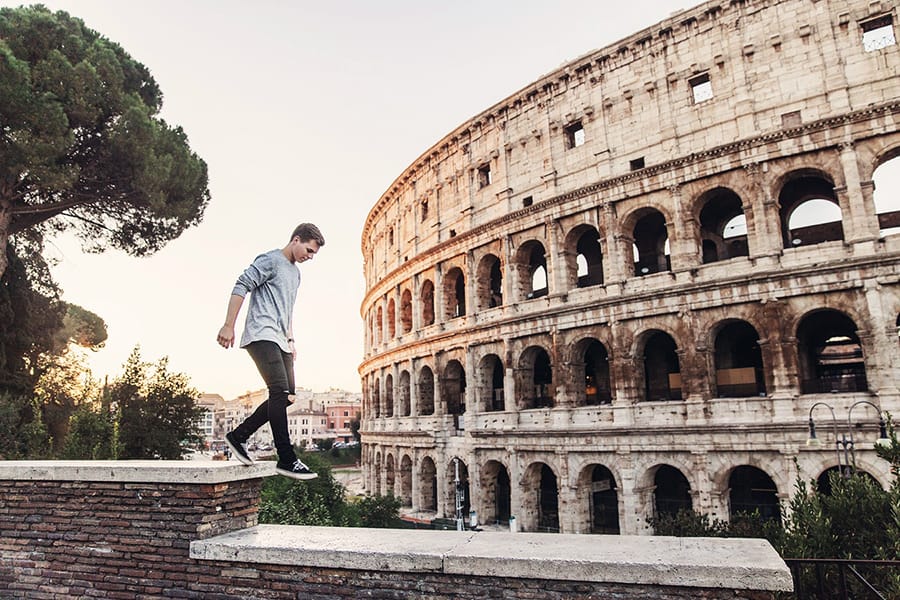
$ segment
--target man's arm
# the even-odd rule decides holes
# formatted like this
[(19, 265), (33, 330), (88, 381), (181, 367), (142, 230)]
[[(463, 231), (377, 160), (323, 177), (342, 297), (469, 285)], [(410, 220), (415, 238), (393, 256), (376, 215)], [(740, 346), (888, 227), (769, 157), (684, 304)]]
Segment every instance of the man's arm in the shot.
[(219, 331), (217, 338), (217, 342), (224, 348), (229, 348), (234, 345), (235, 337), (235, 333), (234, 329), (236, 320), (244, 299), (241, 295), (234, 294), (230, 296), (227, 308), (225, 322)]

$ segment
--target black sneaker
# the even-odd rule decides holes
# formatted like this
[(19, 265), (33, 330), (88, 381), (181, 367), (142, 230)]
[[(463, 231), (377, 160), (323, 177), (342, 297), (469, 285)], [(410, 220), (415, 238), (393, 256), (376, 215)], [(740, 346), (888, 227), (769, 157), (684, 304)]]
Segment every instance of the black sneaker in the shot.
[(225, 440), (228, 446), (231, 450), (236, 459), (245, 465), (250, 465), (254, 462), (245, 449), (243, 443), (238, 443), (234, 437), (233, 432), (229, 432), (225, 437)]
[(284, 476), (300, 480), (310, 480), (318, 477), (317, 473), (310, 471), (308, 467), (301, 461), (298, 458), (291, 466), (280, 462), (277, 463), (275, 471)]

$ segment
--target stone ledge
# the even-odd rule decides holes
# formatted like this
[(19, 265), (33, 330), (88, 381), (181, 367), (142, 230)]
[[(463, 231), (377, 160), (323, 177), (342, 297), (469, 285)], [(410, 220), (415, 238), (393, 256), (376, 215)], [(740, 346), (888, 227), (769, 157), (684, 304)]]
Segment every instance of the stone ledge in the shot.
[(585, 535), (309, 527), (259, 525), (251, 528), (191, 543), (190, 555), (193, 559), (361, 570), (424, 572), (496, 577), (551, 579), (557, 580), (744, 590), (789, 591), (794, 587), (789, 569), (768, 542), (760, 539)]
[(148, 460), (100, 460), (96, 461), (0, 461), (0, 480), (17, 481), (58, 481), (81, 482), (146, 483), (191, 484), (214, 484), (275, 476), (275, 463), (271, 461), (261, 461), (247, 467), (235, 461), (207, 462)]

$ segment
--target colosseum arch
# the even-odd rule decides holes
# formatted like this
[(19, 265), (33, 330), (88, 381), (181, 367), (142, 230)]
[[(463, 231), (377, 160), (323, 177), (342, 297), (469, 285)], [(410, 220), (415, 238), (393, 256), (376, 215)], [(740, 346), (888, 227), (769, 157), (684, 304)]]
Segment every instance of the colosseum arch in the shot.
[(712, 382), (715, 397), (726, 398), (760, 396), (766, 394), (766, 368), (759, 342), (761, 336), (752, 324), (742, 319), (729, 318), (715, 324), (712, 329), (713, 365), (713, 375)]
[(826, 173), (812, 169), (794, 171), (785, 176), (784, 181), (778, 195), (782, 232), (785, 248), (795, 248), (801, 245), (817, 244), (829, 241), (840, 241), (844, 240), (843, 218), (840, 203), (834, 190), (835, 185), (833, 179)]
[[(900, 63), (900, 44), (865, 48), (860, 24), (891, 14), (887, 3), (856, 0), (810, 8), (807, 0), (705, 3), (561, 66), (460, 124), (421, 153), (374, 202), (361, 236), (366, 292), (360, 312), (366, 319), (364, 359), (360, 367), (368, 407), (361, 428), (364, 446), (431, 456), (439, 467), (442, 495), (447, 461), (457, 455), (476, 473), (477, 456), (516, 457), (508, 466), (514, 504), (528, 491), (520, 484), (523, 455), (540, 444), (559, 465), (596, 464), (609, 468), (619, 481), (621, 533), (642, 534), (653, 500), (619, 473), (643, 464), (673, 466), (689, 478), (696, 509), (727, 517), (728, 474), (743, 464), (765, 470), (785, 497), (792, 493), (793, 459), (829, 453), (797, 446), (796, 433), (806, 426), (806, 412), (822, 395), (800, 392), (805, 372), (799, 346), (815, 340), (809, 322), (798, 340), (799, 320), (819, 309), (837, 310), (852, 320), (865, 360), (867, 387), (826, 397), (840, 410), (857, 398), (875, 400), (883, 410), (900, 413), (900, 344), (892, 327), (900, 327), (900, 284), (883, 276), (900, 266), (900, 236), (880, 235), (899, 211), (877, 205), (883, 166), (899, 159), (900, 75), (884, 66)], [(439, 382), (449, 349), (473, 379), (471, 417), (460, 432), (449, 418), (422, 418), (420, 395), (444, 410)], [(576, 397), (581, 368), (571, 356), (574, 345), (590, 336), (603, 344), (609, 355), (612, 407), (584, 407)], [(715, 371), (736, 368), (753, 335), (743, 321), (760, 333), (765, 396), (717, 385)], [(409, 365), (413, 415), (387, 418), (375, 390), (390, 372), (396, 388), (402, 365)], [(485, 414), (486, 354), (494, 354), (506, 369), (504, 414)], [(445, 273), (457, 266), (466, 279), (466, 318), (446, 320)], [(813, 236), (794, 237), (790, 219), (816, 199), (836, 214), (813, 223)], [(516, 415), (534, 394), (534, 364), (551, 365), (544, 382), (556, 396), (544, 409)], [(560, 507), (563, 528), (580, 521), (570, 469), (547, 465), (567, 478)], [(596, 263), (578, 239), (598, 241), (603, 281), (578, 289), (579, 279)], [(647, 424), (665, 424), (668, 448), (631, 445)], [(398, 304), (398, 337), (377, 334), (388, 325), (383, 313), (390, 298)], [(484, 281), (500, 282), (502, 307), (490, 307)], [(709, 78), (702, 103), (692, 100), (698, 67)], [(411, 291), (412, 330), (405, 333), (403, 289)], [(688, 472), (677, 460), (687, 446), (695, 458)], [(374, 453), (365, 453), (366, 482), (373, 481)], [(394, 247), (385, 252), (388, 228), (395, 227)], [(875, 461), (872, 449), (860, 446), (858, 456)], [(602, 449), (630, 446), (628, 454), (610, 454)], [(535, 286), (536, 266), (549, 281)], [(783, 14), (799, 14), (803, 23), (783, 20)], [(747, 230), (740, 234), (739, 202)], [(539, 301), (526, 297), (547, 288)], [(786, 90), (784, 81), (806, 82)], [(708, 241), (705, 265), (701, 237)], [(669, 335), (650, 341), (656, 330)], [(491, 183), (478, 189), (483, 174)], [(664, 398), (677, 402), (640, 402)]]
[(385, 417), (394, 417), (394, 380), (392, 374), (386, 374), (384, 381), (384, 404), (383, 413)]
[(477, 387), (476, 400), (478, 404), (476, 408), (476, 412), (496, 412), (506, 410), (505, 395), (505, 370), (501, 357), (494, 353), (488, 353), (481, 357), (476, 368), (475, 378)]
[(438, 509), (438, 497), (437, 470), (433, 458), (429, 456), (425, 456), (421, 458), (418, 474), (419, 503), (414, 502), (414, 508), (424, 511), (437, 513)]
[(448, 320), (464, 316), (466, 315), (466, 281), (464, 272), (460, 267), (454, 266), (449, 269), (444, 276), (443, 281), (443, 294), (444, 320)]
[(744, 202), (736, 192), (726, 187), (717, 187), (703, 193), (697, 200), (699, 232), (702, 262), (706, 264), (743, 256), (749, 256), (746, 215), (743, 208)]
[(444, 366), (442, 375), (440, 379), (441, 385), (441, 400), (445, 403), (446, 409), (446, 414), (452, 415), (457, 418), (466, 412), (465, 390), (467, 385), (465, 369), (458, 359), (450, 359)]
[(678, 353), (678, 346), (674, 338), (667, 332), (657, 329), (651, 329), (644, 332), (636, 338), (636, 349), (635, 356), (640, 357), (637, 363), (638, 369), (643, 381), (641, 389), (641, 399), (645, 401), (659, 401), (682, 400), (682, 394), (681, 371)]
[(400, 315), (401, 333), (406, 334), (411, 332), (413, 328), (413, 314), (412, 293), (408, 288), (404, 288), (401, 293), (400, 310)]
[(382, 416), (381, 393), (381, 379), (377, 376), (372, 379), (372, 406), (374, 413), (374, 417), (377, 418)]
[(549, 408), (553, 406), (555, 397), (555, 389), (553, 385), (553, 368), (548, 351), (543, 346), (533, 345), (526, 348), (519, 356), (516, 371), (516, 401), (518, 410), (525, 410), (539, 408)]
[(669, 241), (670, 235), (668, 229), (666, 215), (657, 207), (645, 207), (636, 211), (624, 221), (623, 226), (627, 228), (625, 238), (631, 241), (631, 246), (626, 256), (631, 256), (634, 276), (641, 276), (663, 272), (671, 270), (671, 266)]
[(396, 495), (396, 472), (394, 454), (388, 451), (385, 455), (385, 486), (383, 491), (383, 495)]
[(605, 345), (595, 337), (585, 337), (574, 343), (570, 352), (569, 362), (575, 406), (586, 406), (612, 403), (612, 383), (609, 362), (609, 353)]
[(374, 336), (376, 344), (381, 344), (384, 340), (383, 332), (384, 322), (384, 314), (383, 307), (379, 305), (376, 311)]
[(576, 522), (580, 531), (598, 534), (621, 534), (620, 520), (621, 509), (621, 500), (615, 475), (608, 467), (602, 464), (591, 463), (581, 468), (576, 484)]
[(549, 275), (547, 268), (547, 254), (544, 244), (538, 240), (529, 240), (520, 245), (515, 254), (512, 265), (514, 276), (513, 280), (516, 287), (516, 297), (518, 301), (536, 298), (548, 295)]
[(512, 516), (512, 508), (511, 504), (512, 490), (510, 477), (508, 468), (501, 461), (492, 459), (485, 462), (480, 471), (480, 488), (482, 496), (480, 519), (483, 523), (507, 524)]
[(420, 300), (420, 306), (421, 316), (420, 321), (424, 327), (435, 324), (434, 283), (429, 279), (425, 279), (421, 285)]
[(758, 511), (763, 519), (779, 520), (781, 515), (778, 487), (772, 477), (762, 469), (749, 465), (739, 465), (730, 470), (728, 478), (729, 517), (732, 521), (741, 514), (748, 515)]
[(880, 237), (894, 236), (900, 234), (900, 194), (890, 192), (900, 179), (900, 143), (882, 151), (873, 161), (871, 180), (873, 184), (873, 206), (877, 217)]
[(588, 224), (582, 224), (572, 228), (566, 236), (564, 247), (565, 265), (569, 289), (588, 287), (604, 284), (603, 257), (600, 240), (600, 234), (595, 226)]
[(797, 347), (800, 376), (800, 392), (806, 394), (841, 392), (859, 392), (868, 390), (865, 359), (859, 337), (857, 333), (858, 328), (853, 319), (843, 312), (832, 309), (819, 309), (806, 314), (801, 318), (797, 327)]
[(446, 466), (445, 475), (445, 482), (444, 515), (456, 516), (456, 503), (458, 498), (460, 504), (460, 516), (467, 521), (472, 507), (471, 502), (471, 490), (468, 466), (460, 457), (453, 457)]
[(402, 369), (399, 374), (399, 379), (397, 389), (398, 398), (397, 399), (397, 416), (403, 417), (407, 417), (411, 415), (411, 399), (410, 374), (408, 370)]
[(400, 461), (400, 465), (399, 476), (400, 480), (399, 493), (399, 498), (403, 507), (410, 507), (413, 505), (412, 490), (413, 469), (412, 464), (412, 459), (409, 454), (404, 453)]
[(498, 256), (490, 252), (482, 256), (478, 263), (475, 278), (476, 309), (480, 311), (502, 306), (503, 302), (503, 293), (502, 286), (503, 282), (502, 267), (502, 262)]
[(394, 299), (390, 298), (387, 305), (387, 311), (386, 315), (387, 319), (387, 339), (391, 340), (396, 337), (396, 307)]
[(556, 473), (553, 468), (544, 462), (533, 462), (527, 466), (522, 477), (522, 489), (524, 501), (522, 508), (524, 512), (521, 524), (524, 531), (560, 532), (559, 509), (559, 482)]
[(417, 414), (421, 416), (426, 416), (435, 414), (435, 396), (434, 392), (435, 386), (434, 375), (432, 369), (427, 365), (423, 365), (420, 369), (418, 374), (417, 387), (418, 394), (416, 400)]

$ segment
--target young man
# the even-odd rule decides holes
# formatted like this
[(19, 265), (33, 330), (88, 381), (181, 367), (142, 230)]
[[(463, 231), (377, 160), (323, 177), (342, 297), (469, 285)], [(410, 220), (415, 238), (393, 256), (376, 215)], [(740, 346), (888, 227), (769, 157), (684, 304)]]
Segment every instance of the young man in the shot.
[(296, 457), (289, 435), (287, 417), (287, 408), (295, 391), (293, 363), (297, 357), (292, 325), (292, 314), (301, 278), (297, 265), (311, 259), (325, 243), (323, 235), (315, 225), (303, 222), (293, 232), (287, 246), (262, 254), (238, 277), (228, 304), (225, 322), (217, 336), (218, 344), (227, 349), (235, 344), (235, 323), (246, 295), (250, 293), (250, 301), (240, 345), (247, 350), (257, 367), (268, 389), (268, 398), (244, 422), (226, 435), (226, 442), (236, 458), (248, 466), (253, 461), (244, 447), (246, 440), (267, 421), (270, 425), (278, 458), (276, 472), (297, 479), (312, 479), (318, 476)]

